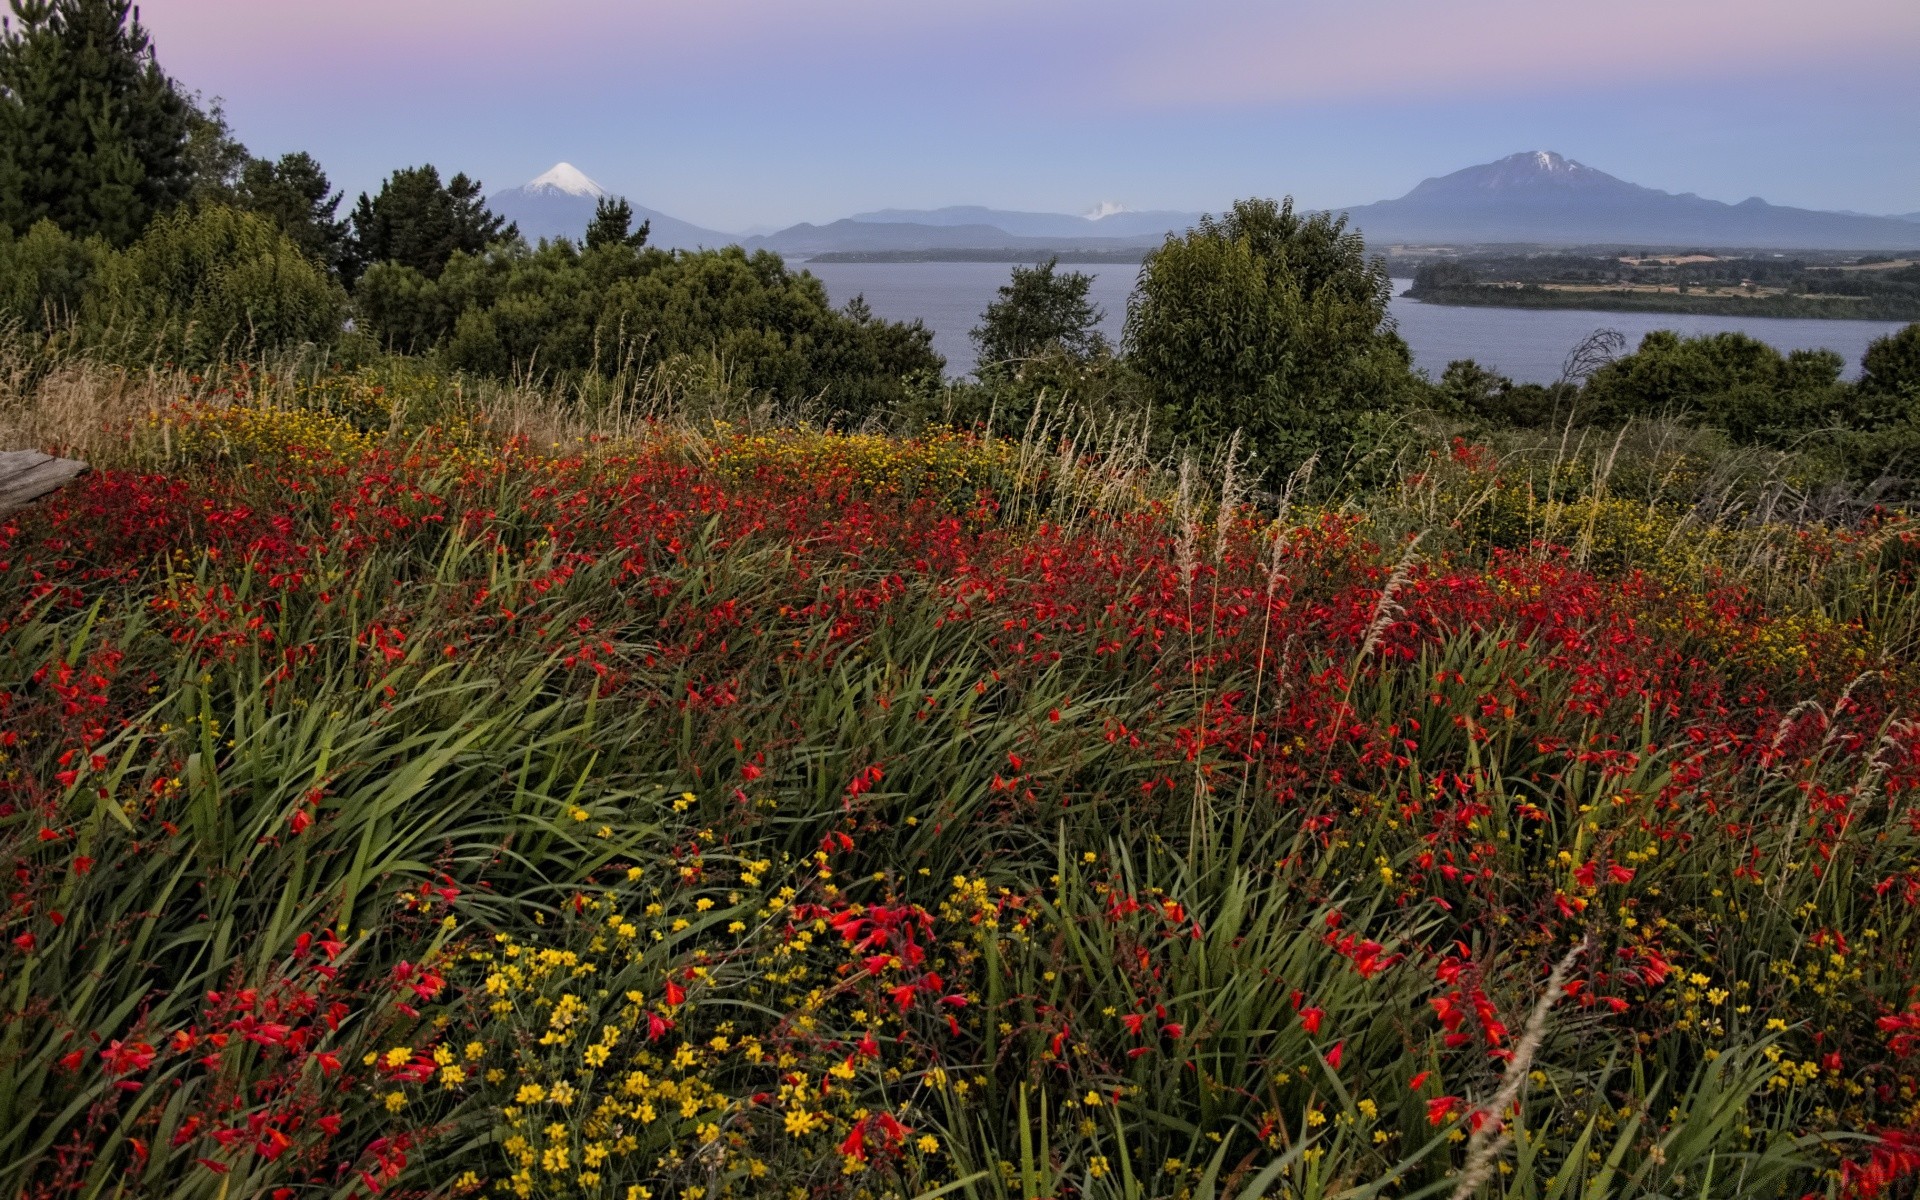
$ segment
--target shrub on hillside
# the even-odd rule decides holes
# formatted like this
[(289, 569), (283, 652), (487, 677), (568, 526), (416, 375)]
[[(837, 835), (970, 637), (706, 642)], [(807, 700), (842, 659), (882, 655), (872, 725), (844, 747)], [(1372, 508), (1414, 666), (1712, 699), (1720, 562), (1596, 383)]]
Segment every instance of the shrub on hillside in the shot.
[(80, 313), (99, 260), (106, 251), (103, 243), (75, 239), (48, 220), (42, 220), (19, 238), (0, 225), (0, 320), (32, 333), (45, 332), (65, 327)]
[(1749, 335), (1729, 332), (1691, 338), (1663, 330), (1647, 333), (1636, 351), (1600, 368), (1585, 387), (1578, 410), (1585, 421), (1613, 426), (1634, 419), (1668, 416), (1697, 421), (1726, 431), (1736, 442), (1786, 445), (1845, 416), (1847, 391), (1840, 379), (1844, 360), (1830, 350), (1797, 350), (1785, 355)]
[(272, 224), (256, 215), (219, 206), (162, 217), (128, 250), (103, 258), (89, 302), (89, 322), (99, 335), (118, 345), (152, 351), (185, 362), (201, 362), (241, 353), (332, 341), (340, 332), (346, 298), (327, 273)]
[(777, 255), (729, 249), (678, 254), (617, 241), (584, 250), (563, 239), (531, 250), (520, 244), (481, 255), (455, 254), (437, 280), (403, 264), (370, 267), (355, 292), (359, 314), (371, 333), (396, 350), (412, 353), (438, 351), (453, 368), (493, 376), (531, 374), (565, 379), (628, 376), (693, 360), (717, 360), (731, 385), (766, 393), (790, 405), (819, 401), (834, 420), (856, 423), (888, 408), (935, 380), (943, 365), (924, 326), (875, 320), (862, 304), (834, 310), (820, 282), (807, 273), (790, 271)]

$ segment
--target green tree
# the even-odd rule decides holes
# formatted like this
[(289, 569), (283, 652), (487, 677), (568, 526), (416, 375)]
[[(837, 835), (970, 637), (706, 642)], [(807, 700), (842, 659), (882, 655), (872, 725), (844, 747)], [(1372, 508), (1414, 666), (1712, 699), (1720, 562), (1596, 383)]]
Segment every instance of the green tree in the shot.
[(1383, 259), (1367, 259), (1362, 237), (1326, 214), (1298, 215), (1289, 201), (1241, 200), (1222, 219), (1205, 218), (1185, 236), (1171, 237), (1147, 259), (1129, 306), (1124, 347), (1135, 370), (1146, 379), (1163, 428), (1202, 446), (1219, 445), (1240, 429), (1260, 471), (1284, 470), (1315, 451), (1349, 444), (1363, 415), (1401, 406), (1416, 390), (1409, 354), (1387, 315), (1391, 289)]
[(997, 298), (983, 311), (981, 324), (969, 332), (977, 352), (977, 370), (983, 378), (1045, 353), (1056, 353), (1083, 360), (1105, 354), (1109, 347), (1097, 328), (1105, 313), (1088, 299), (1093, 276), (1079, 272), (1056, 273), (1057, 257), (1035, 266), (1013, 266), (1009, 282), (998, 289)]
[(585, 233), (584, 245), (588, 250), (617, 245), (624, 245), (637, 250), (645, 246), (650, 232), (650, 221), (643, 221), (638, 231), (631, 231), (633, 212), (627, 199), (602, 197), (597, 203), (594, 216)]
[(348, 223), (336, 216), (343, 194), (333, 190), (325, 172), (312, 156), (302, 151), (283, 155), (276, 163), (261, 159), (249, 160), (241, 174), (238, 190), (238, 204), (270, 220), (290, 240), (315, 261), (336, 274), (345, 266), (348, 249)]
[(217, 97), (203, 103), (197, 96), (190, 99), (186, 153), (190, 182), (188, 199), (194, 203), (233, 204), (237, 202), (243, 173), (253, 160), (247, 149), (234, 135), (226, 119), (222, 101)]
[(154, 217), (180, 203), (189, 193), (193, 178), (187, 152), (193, 110), (156, 63), (147, 33), (134, 17), (130, 0), (12, 0), (13, 19), (0, 32), (0, 221), (19, 234), (46, 219), (78, 237), (98, 236), (118, 246), (132, 242)]
[(417, 270), (431, 279), (437, 278), (455, 252), (477, 255), (495, 242), (517, 236), (517, 228), (489, 210), (482, 197), (482, 184), (459, 172), (443, 184), (438, 170), (430, 164), (395, 171), (373, 197), (362, 192), (351, 218), (351, 247), (346, 269), (350, 280), (375, 263), (394, 263)]

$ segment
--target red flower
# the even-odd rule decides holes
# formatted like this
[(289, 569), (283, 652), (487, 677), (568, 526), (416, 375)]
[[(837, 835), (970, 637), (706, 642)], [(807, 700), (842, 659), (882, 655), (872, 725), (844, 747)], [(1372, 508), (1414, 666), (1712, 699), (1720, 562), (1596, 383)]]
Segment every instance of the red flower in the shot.
[(128, 1041), (114, 1040), (100, 1055), (106, 1061), (110, 1073), (122, 1075), (146, 1070), (155, 1059), (154, 1047), (143, 1041)]
[(1431, 1125), (1438, 1126), (1459, 1108), (1461, 1101), (1459, 1097), (1448, 1095), (1427, 1101), (1427, 1119)]
[(1303, 1029), (1310, 1035), (1317, 1035), (1321, 1028), (1324, 1017), (1324, 1010), (1318, 1007), (1310, 1007), (1300, 1011), (1299, 1016)]

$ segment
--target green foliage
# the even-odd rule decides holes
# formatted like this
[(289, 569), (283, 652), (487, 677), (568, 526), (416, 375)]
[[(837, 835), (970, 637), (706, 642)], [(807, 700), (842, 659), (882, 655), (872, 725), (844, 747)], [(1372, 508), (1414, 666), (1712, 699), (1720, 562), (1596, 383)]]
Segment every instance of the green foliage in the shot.
[(1414, 391), (1409, 354), (1387, 317), (1390, 287), (1383, 259), (1367, 260), (1361, 236), (1325, 214), (1297, 215), (1290, 201), (1239, 201), (1223, 219), (1206, 218), (1186, 236), (1171, 238), (1146, 261), (1129, 309), (1125, 344), (1133, 366), (1149, 383), (1165, 429), (1203, 445), (1223, 443), (1240, 430), (1259, 470), (1273, 471), (1349, 441), (1355, 415), (1397, 407)]
[(1863, 398), (1863, 407), (1882, 419), (1920, 416), (1920, 322), (1871, 342), (1862, 358), (1863, 371), (1857, 387)]
[(438, 351), (453, 368), (498, 377), (531, 373), (571, 379), (590, 375), (631, 378), (655, 368), (716, 373), (736, 387), (761, 391), (791, 405), (819, 401), (831, 417), (857, 423), (936, 381), (943, 365), (924, 326), (877, 321), (860, 305), (834, 311), (817, 278), (789, 271), (773, 253), (747, 254), (738, 248), (687, 253), (637, 248), (624, 239), (582, 250), (563, 239), (531, 250), (523, 245), (482, 256), (455, 253), (437, 279), (410, 265), (388, 264), (370, 269), (357, 288), (356, 301), (364, 325), (378, 340), (407, 353)]
[(345, 266), (348, 248), (347, 223), (335, 217), (343, 194), (332, 190), (327, 174), (313, 157), (303, 151), (285, 155), (276, 162), (256, 159), (248, 161), (239, 177), (238, 204), (269, 220), (310, 258), (335, 273)]
[(643, 221), (639, 229), (631, 232), (632, 209), (627, 199), (602, 197), (597, 203), (595, 214), (586, 231), (584, 242), (587, 249), (597, 249), (622, 243), (634, 249), (644, 248), (650, 231), (650, 221)]
[(16, 23), (0, 33), (0, 221), (19, 234), (46, 218), (79, 237), (99, 236), (118, 246), (133, 241), (155, 216), (185, 199), (192, 179), (187, 149), (191, 109), (155, 61), (147, 33), (134, 16), (130, 0), (12, 0)]
[(350, 280), (374, 264), (395, 263), (436, 279), (454, 253), (479, 254), (495, 242), (516, 237), (518, 229), (487, 209), (482, 195), (482, 183), (459, 172), (443, 184), (437, 168), (430, 164), (395, 171), (373, 197), (362, 193), (351, 217), (352, 235), (348, 272)]
[(1911, 320), (1920, 313), (1920, 271), (1843, 261), (1836, 256), (1822, 263), (1773, 256), (1744, 258), (1698, 254), (1639, 257), (1537, 254), (1483, 254), (1425, 262), (1416, 268), (1408, 295), (1426, 302), (1455, 305), (1712, 314), (1741, 317), (1792, 317)]
[(218, 97), (202, 102), (197, 96), (190, 104), (188, 137), (185, 151), (191, 179), (188, 198), (193, 203), (238, 205), (243, 172), (253, 160), (244, 145), (237, 140), (226, 118), (222, 102)]
[(210, 207), (161, 218), (131, 248), (103, 258), (89, 302), (91, 326), (120, 344), (187, 362), (204, 362), (243, 352), (330, 341), (339, 334), (345, 299), (337, 284), (294, 243), (261, 216), (222, 207)]
[(99, 259), (107, 250), (100, 242), (76, 240), (49, 220), (42, 220), (19, 238), (0, 225), (0, 321), (34, 332), (50, 332), (66, 326), (80, 314)]
[(1598, 369), (1587, 384), (1579, 404), (1582, 417), (1605, 425), (1663, 415), (1695, 420), (1726, 431), (1735, 441), (1784, 446), (1827, 423), (1846, 398), (1839, 379), (1844, 362), (1828, 350), (1799, 350), (1787, 355), (1745, 334), (1727, 332), (1687, 339), (1669, 330), (1648, 333), (1635, 352)]
[(1535, 384), (1516, 384), (1512, 379), (1481, 366), (1473, 358), (1451, 361), (1435, 386), (1435, 405), (1442, 413), (1466, 417), (1493, 426), (1535, 427), (1547, 423), (1566, 389), (1545, 387)]
[(1013, 266), (1009, 283), (1002, 286), (970, 335), (977, 351), (978, 371), (982, 378), (1014, 368), (1025, 361), (1050, 352), (1084, 361), (1107, 353), (1109, 348), (1097, 327), (1105, 314), (1087, 298), (1092, 276), (1074, 270), (1056, 274), (1057, 256), (1035, 266)]

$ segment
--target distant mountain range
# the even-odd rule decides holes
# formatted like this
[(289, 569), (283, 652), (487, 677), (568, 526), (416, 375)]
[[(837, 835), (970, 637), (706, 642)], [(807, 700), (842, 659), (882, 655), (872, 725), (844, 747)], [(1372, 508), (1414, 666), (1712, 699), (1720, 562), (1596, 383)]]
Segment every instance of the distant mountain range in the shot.
[[(1402, 197), (1342, 210), (1375, 248), (1396, 245), (1532, 244), (1735, 249), (1884, 251), (1920, 249), (1920, 213), (1882, 216), (1775, 206), (1757, 197), (1733, 204), (1635, 185), (1550, 151), (1532, 151), (1423, 181)], [(823, 254), (928, 255), (935, 251), (1096, 252), (1107, 254), (1149, 249), (1197, 222), (1201, 214), (1172, 211), (1134, 212), (1111, 204), (1085, 215), (999, 210), (980, 206), (875, 210), (825, 224), (802, 223), (770, 234), (743, 237), (710, 230), (635, 204), (636, 219), (651, 220), (650, 244), (674, 249), (736, 244), (799, 258)], [(523, 187), (496, 193), (489, 202), (496, 212), (515, 220), (527, 238), (581, 237), (605, 188), (564, 162)]]
[(1910, 249), (1917, 244), (1911, 220), (1776, 206), (1756, 197), (1732, 204), (1632, 184), (1547, 150), (1519, 154), (1424, 181), (1402, 197), (1347, 209), (1351, 222), (1375, 244), (1434, 243), (1641, 244), (1678, 247), (1834, 250)]
[[(487, 202), (492, 211), (516, 223), (529, 242), (562, 237), (581, 240), (592, 219), (599, 200), (612, 194), (571, 164), (563, 162), (523, 186), (495, 193)], [(650, 223), (649, 244), (666, 248), (722, 247), (740, 240), (735, 236), (703, 228), (630, 202), (636, 226), (643, 220)]]
[(978, 206), (954, 206), (930, 210), (888, 209), (854, 215), (849, 220), (862, 223), (913, 224), (938, 227), (987, 226), (1019, 237), (1057, 239), (1124, 239), (1151, 238), (1156, 243), (1170, 231), (1187, 229), (1197, 221), (1199, 214), (1170, 211), (1136, 211), (1105, 204), (1100, 210), (1083, 216), (999, 210)]

